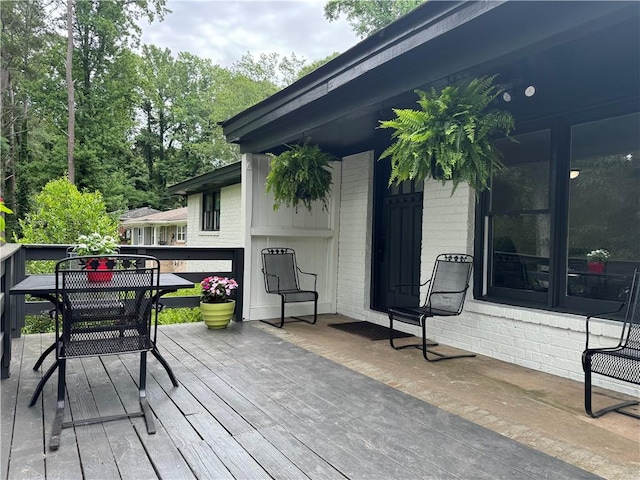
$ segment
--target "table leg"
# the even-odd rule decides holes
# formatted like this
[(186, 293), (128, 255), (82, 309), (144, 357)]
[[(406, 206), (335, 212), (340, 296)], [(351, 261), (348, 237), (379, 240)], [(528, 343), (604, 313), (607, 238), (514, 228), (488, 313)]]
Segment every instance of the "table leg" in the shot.
[(59, 361), (55, 361), (49, 368), (39, 382), (32, 396), (31, 400), (29, 404), (30, 407), (34, 406), (44, 386), (50, 377), (54, 372), (59, 365)]
[(53, 343), (43, 352), (35, 364), (33, 368), (33, 370), (38, 370), (42, 364), (44, 360), (55, 348), (56, 344), (54, 343)]
[(163, 366), (167, 372), (170, 378), (172, 383), (175, 387), (180, 386), (172, 370), (166, 360), (162, 356), (155, 345), (151, 351), (154, 356)]

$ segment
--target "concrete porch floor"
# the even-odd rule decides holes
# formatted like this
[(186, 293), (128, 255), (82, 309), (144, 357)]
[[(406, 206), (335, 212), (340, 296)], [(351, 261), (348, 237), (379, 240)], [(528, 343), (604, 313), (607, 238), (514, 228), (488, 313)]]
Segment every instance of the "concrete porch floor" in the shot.
[[(592, 419), (584, 413), (583, 402), (584, 391), (583, 383), (535, 371), (483, 356), (427, 363), (418, 349), (392, 350), (387, 340), (374, 341), (326, 326), (332, 323), (355, 321), (350, 318), (338, 315), (320, 315), (316, 326), (300, 322), (287, 323), (281, 330), (260, 322), (250, 322), (256, 327), (310, 351), (512, 439), (608, 479), (640, 479), (640, 421), (617, 413), (610, 413), (598, 419)], [(594, 409), (628, 398), (611, 391), (595, 388)], [(400, 339), (398, 343), (412, 343), (412, 338)], [(438, 346), (439, 351), (448, 352), (455, 350)]]

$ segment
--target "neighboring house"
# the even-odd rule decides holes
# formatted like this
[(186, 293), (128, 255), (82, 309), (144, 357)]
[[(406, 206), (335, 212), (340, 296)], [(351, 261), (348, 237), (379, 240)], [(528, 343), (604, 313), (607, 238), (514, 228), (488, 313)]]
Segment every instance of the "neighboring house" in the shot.
[(123, 213), (119, 218), (118, 232), (120, 239), (126, 241), (127, 243), (131, 243), (131, 230), (126, 229), (123, 225), (123, 223), (129, 220), (150, 215), (161, 211), (150, 207), (142, 207), (136, 209), (130, 210)]
[[(189, 190), (190, 228), (195, 221), (201, 232), (189, 234), (204, 245), (217, 245), (224, 237), (225, 187), (234, 191), (235, 245), (245, 247), (245, 293), (243, 317), (247, 320), (278, 316), (277, 298), (264, 294), (259, 250), (269, 245), (295, 247), (301, 269), (319, 273), (320, 312), (334, 312), (385, 325), (393, 284), (429, 279), (436, 255), (443, 252), (466, 252), (475, 255), (473, 290), (460, 317), (430, 319), (430, 336), (438, 342), (576, 380), (582, 379), (581, 353), (584, 346), (585, 312), (611, 311), (623, 297), (631, 271), (640, 265), (640, 41), (640, 4), (636, 2), (458, 2), (428, 2), (275, 95), (222, 123), (226, 139), (242, 148), (241, 184), (220, 186), (219, 236), (211, 232), (204, 193), (216, 188)], [(389, 161), (376, 161), (390, 140), (388, 131), (377, 129), (380, 120), (393, 118), (392, 108), (415, 108), (415, 89), (438, 88), (461, 79), (497, 73), (510, 90), (510, 102), (500, 104), (516, 117), (515, 143), (502, 142), (506, 168), (494, 181), (493, 189), (478, 195), (463, 184), (452, 195), (450, 186), (434, 181), (388, 188)], [(270, 162), (266, 152), (276, 152), (306, 138), (342, 159), (333, 167), (333, 193), (328, 211), (282, 208), (275, 213), (263, 189)], [(603, 247), (612, 253), (606, 276), (591, 275), (586, 268), (586, 253)], [(619, 327), (615, 320), (598, 320), (601, 343), (615, 344)], [(631, 386), (605, 378), (599, 385), (634, 394)], [(291, 314), (309, 313), (307, 305), (292, 305)]]
[[(242, 210), (241, 163), (237, 162), (173, 185), (168, 188), (169, 193), (186, 197), (188, 213), (187, 244), (191, 246), (244, 247), (243, 215)], [(229, 269), (227, 262), (188, 262), (188, 268), (192, 271), (224, 271)]]
[(187, 245), (187, 207), (167, 211), (148, 214), (144, 216), (139, 216), (122, 221), (120, 226), (129, 232), (127, 238), (129, 238), (132, 245)]

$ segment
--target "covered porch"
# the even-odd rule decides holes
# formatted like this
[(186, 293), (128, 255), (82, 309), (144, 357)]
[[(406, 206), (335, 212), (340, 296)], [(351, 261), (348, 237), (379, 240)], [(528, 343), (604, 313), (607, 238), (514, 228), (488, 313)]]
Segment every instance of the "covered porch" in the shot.
[[(173, 388), (163, 368), (153, 358), (149, 362), (148, 396), (159, 429), (156, 435), (148, 435), (140, 418), (65, 429), (58, 452), (48, 451), (49, 432), (55, 407), (55, 379), (49, 382), (39, 403), (31, 409), (26, 405), (42, 372), (31, 370), (36, 358), (51, 341), (50, 334), (24, 336), (13, 341), (12, 376), (2, 381), (2, 478), (202, 478), (387, 478), (595, 478), (624, 479), (636, 477), (640, 460), (638, 421), (614, 413), (595, 420), (586, 416), (582, 408), (583, 384), (485, 357), (432, 364), (426, 363), (418, 350), (393, 351), (386, 341), (373, 341), (327, 326), (353, 320), (341, 315), (321, 315), (317, 326), (293, 323), (281, 330), (256, 322), (234, 323), (225, 331), (208, 331), (201, 323), (161, 326), (158, 343), (182, 385)], [(74, 419), (137, 410), (136, 357), (120, 357), (69, 361), (68, 389), (70, 412)], [(599, 389), (598, 402), (623, 395)]]

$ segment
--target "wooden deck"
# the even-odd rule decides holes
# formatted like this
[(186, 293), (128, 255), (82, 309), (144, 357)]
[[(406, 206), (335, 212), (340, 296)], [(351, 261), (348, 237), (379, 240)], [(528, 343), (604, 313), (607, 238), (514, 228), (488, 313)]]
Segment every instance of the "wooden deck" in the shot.
[[(161, 327), (158, 342), (162, 353), (172, 366), (182, 386), (173, 388), (165, 371), (152, 356), (149, 361), (148, 395), (158, 429), (156, 435), (148, 435), (141, 418), (63, 429), (59, 451), (48, 451), (49, 434), (55, 408), (56, 375), (47, 383), (42, 400), (33, 408), (26, 406), (42, 372), (31, 370), (38, 355), (53, 340), (51, 335), (28, 335), (14, 342), (11, 378), (2, 381), (1, 421), (2, 478), (142, 479), (146, 478), (255, 479), (351, 478), (390, 479), (433, 478), (489, 479), (596, 478), (589, 473), (502, 436), (285, 341), (249, 324), (236, 324), (224, 331), (211, 331), (196, 323)], [(68, 361), (68, 414), (75, 419), (137, 411), (137, 356), (128, 356)]]

